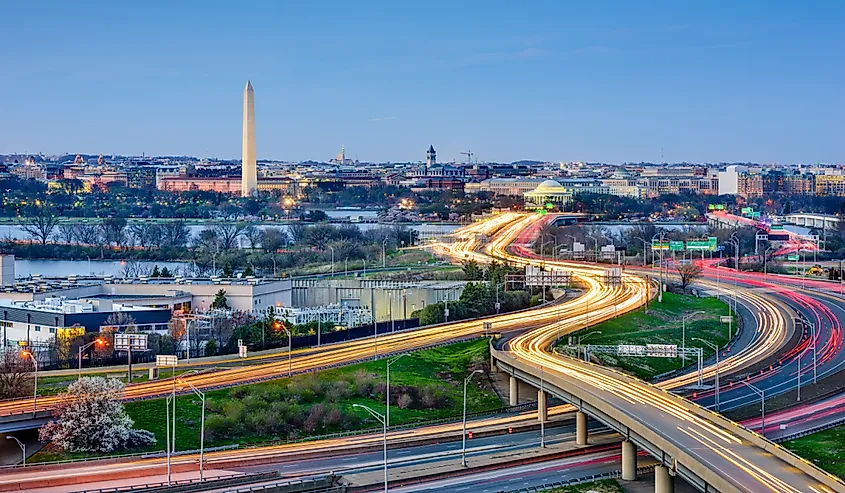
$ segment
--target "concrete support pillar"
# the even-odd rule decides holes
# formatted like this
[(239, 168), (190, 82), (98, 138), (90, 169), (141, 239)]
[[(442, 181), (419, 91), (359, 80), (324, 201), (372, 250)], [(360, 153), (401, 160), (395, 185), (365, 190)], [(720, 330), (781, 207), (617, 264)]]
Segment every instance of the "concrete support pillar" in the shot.
[(636, 480), (637, 472), (637, 448), (635, 444), (629, 440), (622, 441), (622, 479), (628, 481)]
[(543, 390), (538, 390), (538, 421), (543, 422), (547, 422), (547, 395)]
[(509, 404), (512, 406), (516, 406), (518, 403), (518, 393), (519, 381), (515, 377), (511, 376), (509, 379)]
[(668, 467), (661, 465), (655, 466), (655, 493), (674, 493), (674, 477), (670, 475)]
[(587, 415), (580, 411), (576, 413), (576, 445), (587, 445), (588, 441), (587, 420)]

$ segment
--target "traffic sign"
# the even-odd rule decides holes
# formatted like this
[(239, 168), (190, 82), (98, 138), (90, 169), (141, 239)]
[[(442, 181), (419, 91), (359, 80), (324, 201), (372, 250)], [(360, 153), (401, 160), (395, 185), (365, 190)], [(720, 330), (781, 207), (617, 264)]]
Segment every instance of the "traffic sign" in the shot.
[(670, 241), (669, 243), (669, 247), (670, 251), (683, 251), (684, 249), (684, 242), (682, 241)]
[(146, 351), (148, 347), (148, 338), (147, 334), (127, 333), (119, 333), (114, 335), (115, 350), (123, 350)]
[(156, 366), (177, 366), (177, 356), (173, 355), (156, 355)]
[(247, 356), (247, 346), (242, 345), (238, 345), (238, 356), (241, 358), (246, 358)]
[(721, 316), (720, 318), (720, 322), (723, 323), (731, 323), (732, 321), (732, 316)]
[(800, 258), (798, 254), (790, 254), (787, 256), (787, 260), (790, 261), (795, 261), (797, 262)]
[(650, 357), (658, 357), (673, 358), (677, 357), (678, 353), (677, 349), (677, 345), (661, 344), (646, 344), (646, 355)]

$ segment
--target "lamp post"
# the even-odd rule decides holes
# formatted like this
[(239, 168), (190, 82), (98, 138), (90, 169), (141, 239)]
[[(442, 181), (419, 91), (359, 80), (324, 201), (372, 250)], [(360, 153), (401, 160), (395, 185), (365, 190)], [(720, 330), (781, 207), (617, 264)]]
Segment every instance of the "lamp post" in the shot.
[(466, 456), (466, 425), (467, 419), (466, 415), (467, 413), (466, 409), (467, 405), (467, 385), (474, 375), (478, 373), (482, 373), (482, 370), (474, 370), (469, 376), (465, 378), (464, 382), (463, 393), (463, 422), (462, 445), (462, 454), (461, 452), (462, 467), (467, 467)]
[(685, 366), (685, 352), (686, 348), (685, 341), (685, 323), (687, 319), (695, 315), (700, 314), (704, 314), (704, 311), (695, 311), (686, 315), (682, 315), (682, 365)]
[(652, 236), (652, 253), (654, 253), (653, 244), (655, 238), (659, 237), (660, 245), (660, 259), (659, 272), (660, 278), (658, 296), (658, 302), (662, 303), (664, 282), (663, 279), (663, 273), (664, 261), (663, 263), (664, 239), (665, 234), (663, 231)]
[(85, 345), (79, 347), (78, 352), (78, 379), (81, 378), (82, 360), (82, 353), (87, 349), (96, 344), (100, 344), (101, 345), (106, 344), (106, 341), (98, 338), (94, 341)]
[(647, 263), (646, 256), (647, 258), (647, 241), (641, 237), (637, 236), (632, 238), (637, 239), (638, 239), (642, 241), (644, 246), (643, 253), (643, 267), (646, 267)]
[(362, 408), (379, 421), (383, 426), (383, 445), (384, 467), (384, 492), (388, 493), (388, 473), (387, 450), (387, 424), (386, 417), (367, 406), (355, 403), (357, 404), (353, 404), (353, 408)]
[(334, 277), (334, 247), (332, 246), (327, 247), (330, 249), (331, 253), (331, 277)]
[(720, 408), (720, 403), (719, 394), (720, 390), (719, 381), (719, 372), (720, 368), (719, 363), (719, 348), (714, 344), (710, 342), (700, 338), (692, 338), (705, 344), (711, 348), (715, 351), (716, 363), (715, 388), (715, 407), (718, 412)]
[(201, 433), (199, 467), (200, 477), (200, 481), (203, 481), (204, 458), (204, 426), (205, 416), (206, 398), (206, 394), (198, 389), (191, 383), (185, 380), (179, 379), (179, 383), (186, 384), (201, 400), (202, 407), (201, 414)]
[(592, 239), (594, 242), (594, 263), (598, 263), (598, 239), (591, 236), (586, 236), (587, 239)]
[(575, 236), (567, 234), (566, 237), (571, 238), (573, 242), (571, 252), (571, 260), (574, 260), (574, 244), (577, 240), (577, 238)]
[(14, 440), (22, 450), (22, 460), (23, 458), (22, 464), (25, 468), (26, 464), (26, 445), (23, 443), (17, 438), (13, 436), (6, 436), (6, 439)]
[(20, 353), (25, 359), (28, 355), (32, 361), (34, 366), (34, 381), (33, 404), (33, 417), (35, 417), (37, 412), (37, 397), (38, 369), (38, 365), (37, 360), (34, 354), (30, 351), (25, 350)]
[(389, 429), (390, 415), (390, 411), (389, 413), (390, 405), (390, 368), (392, 364), (393, 364), (401, 358), (408, 355), (405, 353), (397, 356), (386, 361), (386, 411), (385, 413), (386, 425)]
[(386, 268), (386, 246), (387, 238), (386, 236), (383, 240), (382, 245), (382, 265), (383, 269)]
[(745, 381), (740, 381), (747, 386), (752, 390), (761, 397), (761, 434), (765, 439), (765, 390), (757, 387)]
[(768, 252), (774, 248), (770, 246), (765, 249), (763, 258), (764, 262), (764, 277), (768, 276), (767, 275), (767, 260)]
[[(580, 348), (582, 344), (582, 341), (586, 340), (589, 337), (596, 334), (600, 334), (603, 332), (599, 330), (597, 330), (578, 337), (577, 346)], [(588, 362), (588, 354), (586, 348), (584, 351), (584, 360)]]

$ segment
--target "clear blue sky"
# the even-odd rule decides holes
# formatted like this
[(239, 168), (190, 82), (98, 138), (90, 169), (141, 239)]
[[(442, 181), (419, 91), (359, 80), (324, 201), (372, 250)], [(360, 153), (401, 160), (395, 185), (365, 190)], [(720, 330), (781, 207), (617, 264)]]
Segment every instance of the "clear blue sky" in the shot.
[(383, 2), (275, 1), (227, 2), (217, 1), (6, 1), (0, 25), (0, 153), (16, 152), (134, 154), (179, 154), (240, 158), (242, 89), (249, 78), (255, 90), (258, 159), (329, 159), (345, 144), (348, 156), (365, 160), (419, 160), (433, 143), (441, 160), (464, 159), (459, 153), (470, 148), (480, 160), (660, 161), (662, 148), (667, 161), (845, 162), (845, 1), (725, 1), (611, 2), (387, 1)]

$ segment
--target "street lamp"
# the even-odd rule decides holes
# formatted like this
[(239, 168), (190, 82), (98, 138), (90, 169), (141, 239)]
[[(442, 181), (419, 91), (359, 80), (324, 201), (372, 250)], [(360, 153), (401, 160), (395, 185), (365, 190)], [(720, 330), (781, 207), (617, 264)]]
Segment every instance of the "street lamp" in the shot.
[(330, 249), (331, 253), (331, 277), (334, 277), (334, 247), (332, 246), (327, 247)]
[(274, 322), (274, 328), (277, 330), (281, 329), (284, 330), (288, 337), (289, 342), (288, 347), (288, 377), (291, 377), (292, 373), (292, 362), (291, 358), (292, 344), (292, 337), (291, 333), (287, 327), (283, 324), (278, 321)]
[(740, 381), (747, 386), (752, 390), (761, 397), (761, 434), (765, 439), (765, 390), (757, 387), (745, 381)]
[(704, 314), (704, 311), (695, 311), (686, 315), (682, 315), (682, 357), (682, 365), (685, 366), (685, 352), (686, 348), (685, 341), (685, 323), (687, 319), (695, 315), (700, 314)]
[(576, 237), (572, 235), (566, 234), (565, 236), (572, 239), (573, 242), (571, 252), (571, 260), (574, 260), (574, 244), (577, 240), (577, 238)]
[(598, 263), (598, 239), (591, 236), (586, 236), (587, 239), (592, 239), (594, 242), (594, 263)]
[[(597, 330), (578, 337), (577, 345), (580, 349), (582, 341), (586, 340), (589, 337), (596, 334), (600, 334), (603, 332), (599, 330)], [(588, 355), (586, 349), (584, 351), (585, 357), (585, 361), (588, 361)]]
[(720, 368), (719, 363), (719, 348), (714, 344), (710, 342), (700, 338), (691, 338), (705, 344), (711, 348), (715, 351), (716, 363), (715, 388), (715, 407), (718, 412), (720, 408), (720, 403), (719, 394), (720, 390), (719, 383), (719, 372)]
[(664, 286), (663, 274), (664, 264), (663, 254), (664, 250), (664, 242), (665, 232), (660, 232), (653, 235), (652, 240), (652, 253), (654, 253), (653, 245), (655, 237), (659, 237), (660, 245), (660, 272), (659, 270), (660, 279), (658, 297), (658, 302), (662, 303), (663, 294)]
[(764, 262), (764, 277), (768, 276), (767, 275), (767, 255), (769, 251), (773, 249), (773, 248), (774, 247), (770, 246), (765, 249), (763, 258)]
[(87, 349), (96, 344), (103, 345), (108, 344), (105, 340), (98, 338), (92, 342), (82, 346), (81, 345), (78, 351), (78, 379), (81, 378), (82, 360), (82, 353)]
[(38, 369), (38, 365), (37, 360), (34, 354), (31, 351), (25, 350), (20, 353), (23, 358), (30, 357), (33, 363), (34, 367), (34, 376), (33, 409), (33, 417), (35, 417), (37, 412), (37, 397)]
[(385, 416), (375, 411), (367, 406), (355, 403), (351, 406), (354, 408), (362, 408), (379, 421), (383, 426), (383, 444), (384, 466), (384, 492), (388, 493), (388, 473), (387, 450), (387, 422)]
[(388, 239), (389, 238), (385, 237), (382, 242), (382, 264), (383, 269), (386, 268), (386, 243)]
[(638, 239), (642, 241), (644, 246), (643, 253), (643, 267), (646, 267), (647, 263), (646, 257), (647, 255), (647, 241), (641, 237), (637, 236), (632, 238), (637, 239)]
[(206, 394), (198, 389), (188, 381), (179, 378), (178, 382), (187, 385), (201, 400), (202, 405), (201, 416), (201, 431), (200, 454), (199, 463), (200, 481), (203, 481), (204, 458), (204, 426), (205, 418), (206, 398)]
[(462, 466), (467, 468), (466, 455), (466, 425), (467, 419), (466, 415), (467, 413), (466, 409), (467, 405), (467, 385), (474, 375), (478, 373), (482, 373), (482, 370), (474, 370), (469, 376), (465, 378), (464, 382), (463, 393), (463, 423), (462, 446)]
[(13, 436), (6, 436), (6, 439), (14, 440), (22, 450), (22, 456), (23, 460), (22, 464), (25, 468), (26, 464), (26, 445), (23, 443), (17, 438)]
[(389, 411), (390, 407), (390, 368), (392, 364), (393, 364), (401, 358), (408, 355), (405, 353), (397, 356), (386, 361), (386, 412), (385, 414), (386, 426), (389, 427), (390, 413)]

